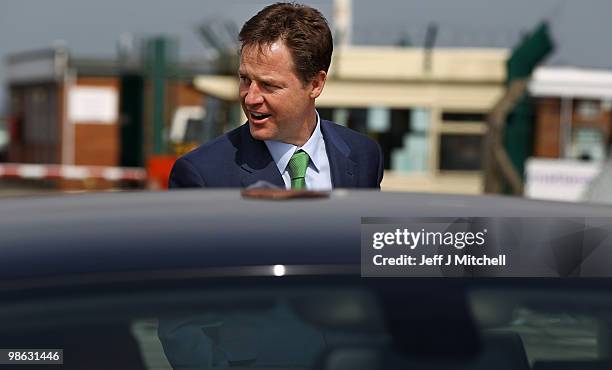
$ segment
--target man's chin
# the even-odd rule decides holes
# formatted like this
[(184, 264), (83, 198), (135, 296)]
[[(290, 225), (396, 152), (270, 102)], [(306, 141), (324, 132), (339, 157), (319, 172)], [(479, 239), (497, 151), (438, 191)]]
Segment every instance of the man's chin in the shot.
[(253, 124), (249, 122), (249, 127), (251, 135), (254, 139), (262, 141), (271, 140), (275, 140), (276, 138), (276, 134), (267, 128), (265, 127), (258, 127)]

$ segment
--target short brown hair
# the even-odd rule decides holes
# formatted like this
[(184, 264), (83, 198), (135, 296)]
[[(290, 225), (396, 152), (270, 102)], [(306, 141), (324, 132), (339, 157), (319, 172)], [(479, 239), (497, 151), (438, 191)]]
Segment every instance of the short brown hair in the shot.
[(283, 41), (291, 53), (297, 74), (304, 83), (308, 82), (320, 71), (328, 72), (331, 61), (333, 46), (332, 34), (325, 18), (318, 10), (305, 5), (293, 3), (277, 3), (264, 8), (244, 24), (239, 34), (239, 39), (241, 43), (241, 51), (246, 46), (261, 46), (270, 45), (278, 40)]

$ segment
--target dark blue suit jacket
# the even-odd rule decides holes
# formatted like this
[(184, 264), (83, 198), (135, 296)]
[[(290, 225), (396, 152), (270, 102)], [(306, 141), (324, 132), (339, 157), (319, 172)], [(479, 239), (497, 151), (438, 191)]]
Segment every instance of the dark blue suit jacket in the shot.
[[(260, 180), (266, 181), (282, 188), (285, 187), (282, 177), (264, 142), (255, 139), (251, 136), (248, 124), (245, 124), (205, 144), (177, 160), (172, 170), (169, 181), (169, 188), (207, 187), (247, 187)], [(383, 172), (383, 162), (382, 153), (377, 143), (366, 136), (329, 121), (321, 120), (321, 130), (325, 142), (330, 168), (333, 188), (380, 188)]]

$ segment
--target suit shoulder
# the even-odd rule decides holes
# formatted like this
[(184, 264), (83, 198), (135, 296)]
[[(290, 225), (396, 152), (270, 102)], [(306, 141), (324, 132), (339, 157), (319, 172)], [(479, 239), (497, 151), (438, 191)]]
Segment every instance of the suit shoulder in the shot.
[(379, 147), (376, 141), (366, 135), (331, 121), (323, 121), (327, 129), (332, 131), (338, 135), (343, 139), (350, 144), (355, 144), (361, 146), (368, 146)]
[(377, 142), (366, 135), (357, 132), (329, 121), (322, 121), (322, 127), (328, 134), (326, 139), (341, 152), (353, 160), (359, 169), (357, 177), (358, 177), (355, 187), (374, 188), (380, 188), (383, 174), (384, 160), (381, 148)]

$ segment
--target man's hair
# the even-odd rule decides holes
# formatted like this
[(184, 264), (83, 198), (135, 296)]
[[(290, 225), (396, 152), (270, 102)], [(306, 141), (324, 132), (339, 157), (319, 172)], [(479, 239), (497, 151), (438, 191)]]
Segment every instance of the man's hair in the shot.
[(283, 42), (289, 50), (293, 59), (296, 74), (305, 83), (309, 81), (320, 71), (328, 71), (330, 65), (333, 48), (332, 34), (325, 18), (318, 10), (305, 5), (293, 3), (277, 3), (264, 8), (244, 24), (239, 34), (239, 39), (241, 43), (241, 51), (247, 46), (256, 46), (260, 48), (270, 45), (279, 40)]

